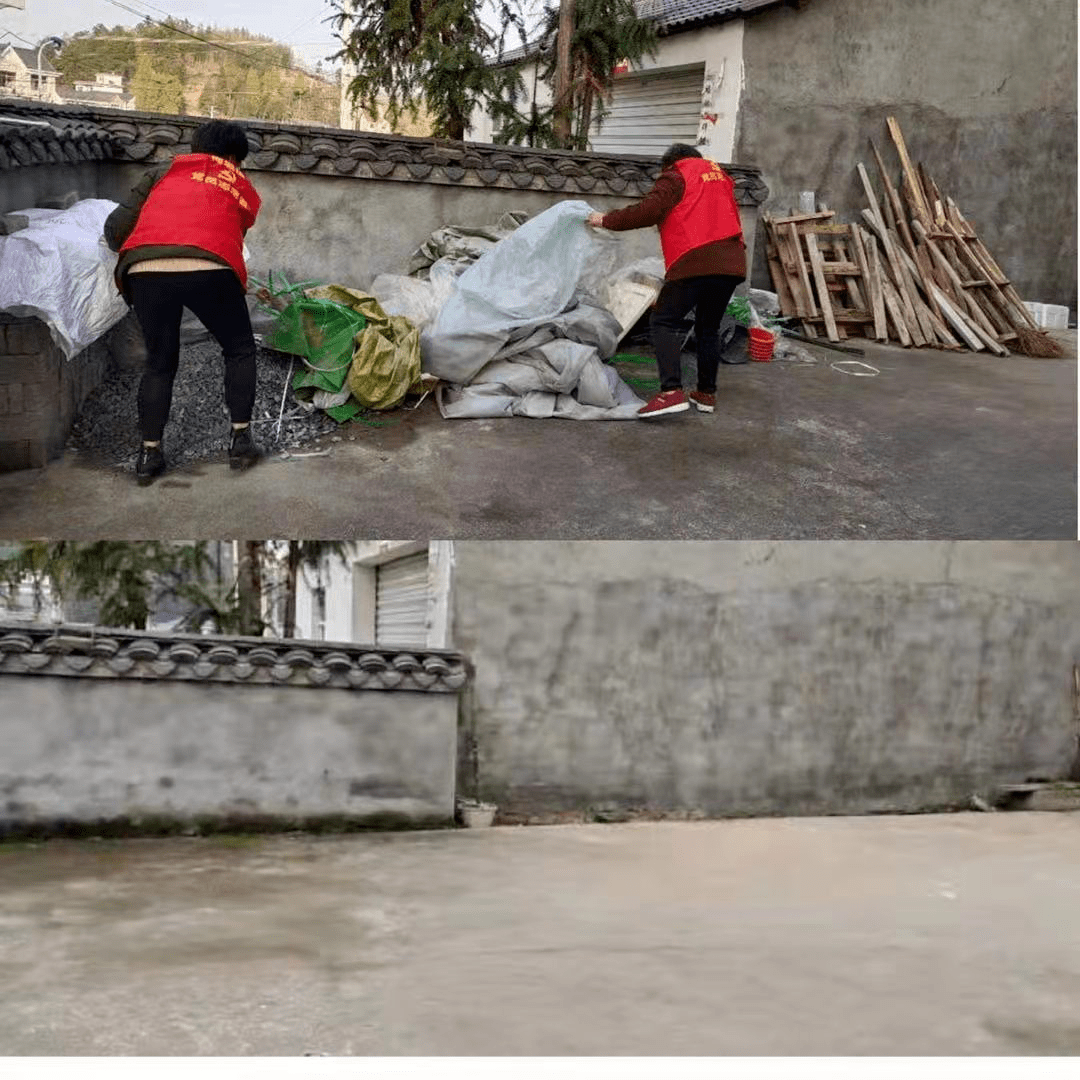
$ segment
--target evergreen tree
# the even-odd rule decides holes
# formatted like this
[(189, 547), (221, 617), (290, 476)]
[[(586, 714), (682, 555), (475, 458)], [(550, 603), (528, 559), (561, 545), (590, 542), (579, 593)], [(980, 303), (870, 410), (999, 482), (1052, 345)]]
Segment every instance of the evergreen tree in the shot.
[(37, 588), (46, 581), (60, 599), (97, 601), (102, 625), (145, 629), (155, 598), (169, 596), (195, 603), (205, 602), (201, 583), (211, 568), (208, 545), (204, 543), (180, 544), (161, 541), (133, 542), (97, 542), (41, 541), (17, 545), (14, 553), (0, 560), (0, 583), (11, 598), (21, 582), (30, 581)]
[[(615, 80), (615, 69), (623, 60), (635, 65), (645, 56), (655, 56), (657, 37), (653, 23), (638, 17), (634, 0), (576, 0), (573, 32), (570, 43), (570, 92), (572, 108), (572, 131), (567, 149), (587, 150), (593, 124), (598, 130), (609, 111), (605, 105)], [(503, 121), (496, 142), (556, 147), (561, 145), (554, 124), (554, 107), (540, 108), (537, 104), (534, 84), (533, 100), (528, 114), (515, 113)], [(560, 7), (556, 2), (546, 7), (536, 76), (541, 81), (553, 86), (556, 77)]]
[(283, 613), (283, 637), (295, 634), (296, 593), (300, 570), (316, 571), (329, 557), (345, 558), (346, 544), (338, 541), (296, 541), (239, 542), (240, 560), (233, 579), (218, 586), (215, 580), (217, 571), (208, 542), (35, 541), (9, 545), (0, 559), (0, 594), (6, 593), (10, 603), (17, 596), (20, 585), (31, 583), (39, 600), (47, 590), (64, 600), (90, 600), (96, 602), (102, 626), (144, 629), (155, 606), (165, 600), (182, 601), (189, 609), (185, 629), (200, 629), (208, 624), (220, 632), (259, 636), (268, 628), (262, 613), (278, 605)]
[(333, 57), (356, 64), (357, 74), (348, 86), (353, 102), (375, 116), (384, 113), (394, 125), (407, 110), (415, 121), (423, 104), (431, 115), (434, 135), (463, 140), (475, 108), (482, 107), (498, 117), (511, 114), (524, 89), (517, 66), (492, 64), (503, 50), (509, 29), (517, 28), (524, 43), (524, 23), (516, 0), (494, 0), (487, 6), (498, 18), (499, 30), (489, 29), (482, 20), (483, 0), (332, 0), (336, 29), (344, 47)]
[(139, 51), (135, 72), (130, 86), (135, 98), (136, 108), (142, 111), (177, 114), (183, 112), (183, 81), (170, 67), (160, 62), (147, 48)]

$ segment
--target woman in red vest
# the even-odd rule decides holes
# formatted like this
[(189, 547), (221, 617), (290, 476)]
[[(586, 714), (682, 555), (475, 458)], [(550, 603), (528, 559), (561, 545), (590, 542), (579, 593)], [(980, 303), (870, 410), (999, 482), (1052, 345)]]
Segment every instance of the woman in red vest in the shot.
[[(665, 282), (649, 320), (662, 388), (638, 413), (643, 419), (688, 410), (691, 402), (700, 412), (714, 412), (717, 370), (720, 360), (718, 329), (734, 290), (746, 277), (745, 246), (732, 178), (716, 164), (704, 158), (694, 147), (676, 143), (661, 157), (661, 174), (652, 188), (637, 204), (605, 214), (592, 213), (587, 220), (592, 226), (621, 231), (658, 225), (666, 269)], [(688, 395), (682, 389), (680, 326), (689, 310), (695, 310), (695, 332), (698, 345), (697, 388)]]
[(116, 273), (117, 286), (134, 309), (147, 345), (147, 361), (137, 397), (142, 440), (135, 473), (140, 485), (149, 484), (165, 470), (161, 441), (171, 405), (172, 389), (179, 361), (179, 330), (184, 307), (192, 311), (221, 346), (225, 361), (225, 395), (232, 422), (229, 458), (231, 468), (247, 468), (260, 457), (249, 432), (256, 385), (256, 349), (246, 302), (247, 274), (243, 256), (243, 238), (256, 219), (261, 199), (238, 167), (249, 152), (245, 129), (228, 121), (214, 120), (195, 130), (190, 154), (178, 155), (171, 164), (149, 171), (104, 224), (105, 238), (111, 249), (120, 253)]

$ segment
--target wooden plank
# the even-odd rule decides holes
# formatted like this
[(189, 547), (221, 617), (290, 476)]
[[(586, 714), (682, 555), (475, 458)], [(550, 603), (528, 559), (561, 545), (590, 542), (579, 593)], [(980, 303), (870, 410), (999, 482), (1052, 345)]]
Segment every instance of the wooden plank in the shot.
[(792, 252), (798, 275), (797, 279), (804, 298), (804, 311), (799, 313), (807, 317), (815, 316), (818, 312), (808, 274), (806, 264), (802, 257), (802, 243), (799, 237), (795, 224), (787, 224), (786, 229), (787, 233), (788, 249)]
[(863, 244), (862, 230), (857, 226), (853, 226), (852, 235), (856, 258), (863, 270), (863, 279), (866, 283), (873, 317), (875, 338), (880, 341), (887, 340), (886, 316), (881, 285), (876, 243), (869, 236)]
[[(841, 309), (833, 311), (833, 318), (839, 328), (841, 324), (850, 325), (864, 325), (873, 323), (872, 313), (861, 309)], [(820, 323), (824, 321), (821, 315), (810, 321)]]
[(886, 195), (884, 203), (884, 222), (888, 228), (897, 228), (896, 213), (900, 210), (898, 197), (888, 175), (883, 161), (874, 141), (870, 139), (870, 144), (878, 169)]
[(863, 211), (863, 215), (877, 235), (880, 240), (898, 290), (898, 294), (911, 337), (921, 344), (926, 342), (918, 341), (922, 336), (918, 328), (918, 320), (911, 302), (904, 288), (903, 269), (897, 252), (891, 242), (864, 168), (860, 163), (858, 169), (873, 209)]
[(818, 298), (824, 319), (827, 335), (830, 340), (838, 341), (839, 337), (832, 310), (822, 266), (822, 260), (817, 245), (817, 238), (812, 232), (806, 236), (806, 245), (810, 263), (818, 290)]
[(898, 231), (909, 252), (914, 255), (915, 251), (914, 241), (910, 232), (899, 196), (887, 173), (882, 159), (875, 145), (871, 139), (871, 145), (886, 194), (886, 209), (891, 205), (893, 222), (885, 222), (889, 228)]
[(947, 197), (946, 202), (946, 218), (962, 235), (970, 237), (975, 235), (974, 231), (960, 212), (958, 206), (951, 197)]
[(794, 214), (783, 217), (775, 218), (771, 219), (774, 225), (778, 226), (782, 226), (794, 223), (800, 223), (816, 221), (823, 221), (835, 217), (835, 211), (829, 210), (823, 210), (818, 212), (810, 213)]
[(951, 226), (958, 238), (958, 245), (974, 260), (974, 266), (980, 267), (1010, 312), (1010, 320), (1013, 325), (1027, 325), (1032, 328), (1037, 328), (1035, 321), (1012, 286), (988, 251), (977, 236), (965, 237), (955, 226)]
[(987, 292), (993, 295), (995, 299), (995, 303), (1007, 312), (1011, 308), (1011, 303), (1002, 292), (1000, 286), (990, 274), (989, 268), (978, 259), (976, 254), (965, 239), (951, 224), (947, 222), (945, 230), (946, 235), (951, 242), (951, 246), (956, 252), (965, 272), (972, 273), (977, 276), (982, 275), (981, 279), (987, 286)]
[(784, 274), (794, 305), (794, 313), (802, 317), (807, 316), (809, 312), (806, 307), (806, 300), (801, 288), (798, 269), (795, 258), (791, 252), (789, 243), (783, 232), (778, 229), (773, 232), (773, 241), (776, 246), (777, 256)]
[(769, 243), (766, 252), (771, 278), (778, 296), (782, 315), (793, 316), (798, 314), (788, 281), (774, 244)]
[(980, 327), (993, 338), (997, 331), (975, 299), (964, 290), (960, 279), (951, 265), (938, 250), (933, 241), (929, 240), (921, 223), (917, 221), (913, 224), (915, 229), (921, 235), (928, 250), (949, 282), (950, 288), (945, 291), (953, 303), (976, 327)]
[(860, 271), (858, 266), (853, 262), (845, 262), (823, 261), (823, 266), (824, 272), (828, 275), (847, 277), (858, 275)]
[(883, 300), (896, 332), (896, 336), (903, 346), (910, 348), (912, 341), (903, 311), (900, 304), (900, 299), (895, 287), (887, 277), (882, 276)]
[[(915, 263), (906, 252), (900, 251), (907, 270), (919, 284), (926, 298), (925, 314), (931, 328), (931, 338), (936, 337), (940, 343), (950, 348), (961, 349), (964, 348), (949, 331), (943, 314), (930, 286), (937, 281), (932, 274), (922, 271), (921, 265)], [(924, 259), (929, 257), (922, 252)]]
[(886, 226), (874, 191), (865, 168), (860, 161), (856, 166), (858, 174), (862, 183), (869, 207), (864, 213), (868, 213), (872, 216), (874, 227), (882, 233)]
[[(932, 341), (935, 335), (931, 324), (927, 316), (926, 309), (920, 298), (916, 281), (917, 269), (914, 262), (903, 248), (897, 234), (886, 231), (890, 245), (897, 254), (897, 260), (901, 279), (896, 282), (902, 297), (906, 297), (915, 320), (915, 325), (908, 325), (915, 345), (922, 346)], [(905, 306), (906, 315), (908, 310)]]
[(975, 333), (973, 329), (963, 317), (953, 306), (945, 295), (937, 289), (937, 296), (938, 302), (945, 316), (962, 340), (974, 351), (982, 351), (985, 347), (984, 343)]
[(922, 248), (928, 255), (933, 265), (934, 273), (926, 278), (928, 284), (933, 280), (955, 305), (962, 303), (963, 290), (960, 284), (960, 280), (954, 269), (928, 234), (921, 222), (915, 221), (912, 226), (920, 238)]
[(931, 213), (931, 222), (936, 225), (944, 221), (944, 203), (940, 191), (923, 164), (919, 162), (916, 167), (923, 190), (926, 196)]
[(797, 224), (798, 232), (802, 235), (812, 231), (821, 238), (830, 236), (845, 235), (851, 226), (844, 224), (838, 224), (834, 223), (824, 224), (812, 222)]
[(890, 116), (886, 118), (886, 124), (895, 145), (905, 179), (909, 188), (915, 211), (928, 228), (932, 224), (930, 210), (917, 175), (913, 169), (902, 132), (898, 123), (895, 118)]
[(837, 237), (835, 248), (840, 261), (850, 263), (856, 268), (851, 274), (845, 275), (845, 283), (852, 306), (856, 309), (869, 309), (868, 291), (864, 294), (864, 290), (868, 289), (868, 285), (863, 277), (864, 268), (856, 259), (854, 253), (854, 226), (848, 225), (846, 235)]

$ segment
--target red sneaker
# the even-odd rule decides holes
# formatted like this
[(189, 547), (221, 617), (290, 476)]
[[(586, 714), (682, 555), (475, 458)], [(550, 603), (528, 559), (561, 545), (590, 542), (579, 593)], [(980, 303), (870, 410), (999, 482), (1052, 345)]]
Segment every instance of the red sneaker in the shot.
[(698, 391), (691, 391), (688, 395), (689, 400), (699, 412), (710, 413), (714, 412), (715, 406), (715, 394)]
[(643, 418), (650, 418), (665, 414), (685, 411), (690, 408), (689, 402), (685, 393), (680, 389), (658, 393), (644, 406), (638, 410), (638, 415)]

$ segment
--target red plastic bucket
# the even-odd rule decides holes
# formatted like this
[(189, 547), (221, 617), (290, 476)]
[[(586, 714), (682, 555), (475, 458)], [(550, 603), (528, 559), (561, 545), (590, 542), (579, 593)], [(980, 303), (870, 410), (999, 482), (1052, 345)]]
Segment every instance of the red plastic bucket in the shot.
[(756, 328), (750, 328), (748, 349), (750, 358), (756, 361), (767, 362), (772, 359), (775, 343), (775, 336), (769, 331)]

